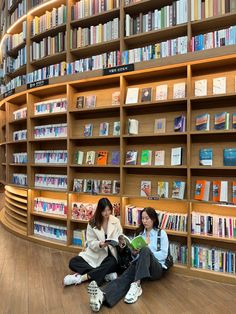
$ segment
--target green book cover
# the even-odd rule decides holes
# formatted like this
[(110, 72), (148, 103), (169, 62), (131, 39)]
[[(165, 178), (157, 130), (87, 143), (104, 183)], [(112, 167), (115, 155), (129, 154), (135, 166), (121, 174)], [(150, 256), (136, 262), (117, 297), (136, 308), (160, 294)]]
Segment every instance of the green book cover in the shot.
[(142, 150), (141, 157), (141, 165), (150, 165), (151, 163), (151, 152), (153, 151), (147, 150)]

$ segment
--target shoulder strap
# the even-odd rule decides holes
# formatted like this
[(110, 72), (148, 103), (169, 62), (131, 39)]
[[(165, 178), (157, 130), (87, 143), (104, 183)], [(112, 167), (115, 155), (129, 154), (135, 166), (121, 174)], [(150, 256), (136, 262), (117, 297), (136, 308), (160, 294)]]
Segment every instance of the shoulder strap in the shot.
[(161, 249), (161, 229), (158, 229), (157, 232), (157, 251), (160, 251)]

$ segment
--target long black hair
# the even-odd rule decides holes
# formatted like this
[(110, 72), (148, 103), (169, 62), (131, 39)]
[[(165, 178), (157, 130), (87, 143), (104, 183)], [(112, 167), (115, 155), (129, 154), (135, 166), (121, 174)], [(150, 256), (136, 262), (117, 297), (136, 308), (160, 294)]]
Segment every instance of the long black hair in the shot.
[(111, 213), (113, 212), (113, 208), (111, 203), (108, 198), (101, 198), (98, 202), (96, 210), (93, 217), (90, 219), (89, 224), (93, 227), (95, 227), (99, 229), (100, 230), (102, 226), (103, 220), (102, 212), (104, 211), (107, 206), (108, 206), (111, 211)]
[(143, 212), (147, 212), (146, 213), (153, 222), (153, 227), (154, 229), (158, 229), (159, 227), (159, 222), (158, 215), (154, 208), (150, 207), (147, 207), (143, 209), (140, 214), (141, 219), (141, 223), (138, 229), (138, 233), (143, 233), (143, 232), (145, 228), (142, 222), (142, 216)]

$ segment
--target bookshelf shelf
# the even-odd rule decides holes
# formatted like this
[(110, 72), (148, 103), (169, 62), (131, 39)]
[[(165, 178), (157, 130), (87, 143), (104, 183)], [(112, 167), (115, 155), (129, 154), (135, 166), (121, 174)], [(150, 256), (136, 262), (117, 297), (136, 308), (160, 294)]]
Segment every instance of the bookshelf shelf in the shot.
[(49, 218), (55, 220), (67, 221), (67, 217), (62, 217), (64, 216), (50, 214), (46, 213), (32, 212), (31, 211), (31, 215), (41, 217)]
[(103, 107), (99, 107), (91, 109), (75, 109), (68, 111), (75, 116), (78, 116), (78, 118), (86, 118), (87, 116), (89, 117), (92, 113), (96, 114), (97, 117), (100, 113), (102, 117), (107, 116), (112, 116), (115, 114), (119, 115), (120, 107), (121, 106), (115, 106), (111, 107), (105, 106)]
[(51, 112), (53, 113), (45, 114), (32, 115), (30, 118), (35, 120), (37, 119), (41, 120), (39, 119), (47, 119), (52, 116), (52, 117), (63, 116), (61, 117), (66, 117), (67, 115), (67, 113), (65, 112)]
[(65, 52), (56, 53), (52, 55), (50, 55), (46, 57), (31, 62), (31, 65), (35, 67), (40, 68), (47, 66), (47, 65), (59, 63), (66, 60), (66, 52), (64, 51)]
[(154, 0), (142, 0), (144, 1), (139, 1), (135, 3), (130, 4), (126, 6), (124, 6), (124, 11), (128, 14), (135, 14), (138, 12), (147, 12), (151, 10), (153, 10), (157, 8), (160, 8), (168, 4), (169, 2), (166, 0), (164, 0), (158, 1), (158, 3)]
[(9, 166), (13, 166), (22, 167), (27, 167), (27, 164), (21, 164), (13, 163), (9, 163)]
[(53, 164), (49, 163), (47, 164), (43, 164), (37, 163), (39, 164), (30, 163), (32, 164), (28, 164), (32, 167), (40, 167), (38, 168), (42, 167), (46, 167), (59, 168), (66, 168), (67, 166), (67, 164)]
[(95, 14), (91, 16), (88, 16), (88, 17), (75, 20), (72, 20), (70, 23), (73, 28), (76, 27), (80, 27), (85, 28), (83, 27), (88, 27), (91, 25), (97, 25), (97, 24), (106, 22), (118, 17), (119, 17), (120, 11), (120, 9), (114, 9), (103, 12), (99, 14)]
[(135, 110), (139, 110), (139, 107), (141, 110), (134, 113), (136, 114), (143, 114), (153, 112), (166, 112), (173, 111), (186, 110), (187, 108), (187, 99), (174, 99), (172, 100), (158, 101), (133, 104), (127, 104), (123, 105), (124, 110), (125, 109), (127, 113), (132, 113), (134, 109)]
[(213, 236), (199, 235), (195, 234), (191, 234), (191, 238), (202, 239), (214, 241), (223, 242), (236, 244), (236, 239), (234, 238), (228, 238)]
[(67, 192), (67, 189), (57, 189), (53, 188), (39, 187), (32, 186), (31, 189), (36, 190), (42, 191), (46, 191), (61, 192), (65, 192), (63, 193)]
[(120, 40), (118, 39), (114, 39), (116, 40), (112, 40), (100, 43), (87, 46), (78, 48), (72, 49), (70, 51), (73, 55), (79, 59), (83, 57), (88, 57), (88, 56), (101, 54), (107, 51), (114, 51), (119, 49)]
[(96, 168), (101, 169), (108, 168), (112, 169), (112, 168), (116, 169), (121, 167), (118, 165), (95, 165), (97, 164), (93, 165), (83, 165), (71, 164), (70, 167), (77, 168)]
[(64, 137), (60, 137), (62, 138), (51, 138), (35, 139), (30, 139), (29, 142), (44, 142), (59, 141), (57, 142), (61, 141), (65, 141), (68, 139)]
[(7, 52), (8, 56), (15, 58), (17, 57), (17, 54), (19, 50), (23, 48), (26, 44), (26, 43), (24, 40), (23, 42), (14, 48), (8, 51)]
[(27, 122), (27, 118), (23, 118), (21, 119), (13, 120), (9, 121), (9, 124), (20, 124), (26, 122)]
[(62, 32), (66, 30), (66, 24), (64, 23), (65, 24), (61, 24), (57, 26), (51, 28), (45, 31), (33, 36), (30, 37), (31, 41), (35, 41), (37, 42), (41, 40), (46, 37), (50, 36), (52, 37), (56, 35), (60, 32)]
[(87, 225), (88, 223), (88, 221), (84, 220), (70, 219), (71, 222), (73, 222), (85, 224)]
[(18, 76), (26, 74), (26, 65), (24, 65), (22, 66), (15, 71), (11, 73), (8, 73), (7, 76), (8, 76), (12, 79)]
[(191, 27), (193, 34), (198, 34), (202, 32), (205, 32), (206, 30), (211, 31), (219, 28), (219, 24), (220, 26), (220, 28), (228, 27), (232, 25), (234, 25), (235, 21), (236, 15), (235, 13), (225, 13), (225, 14), (207, 18), (206, 19), (202, 19), (199, 21), (197, 21), (191, 22)]
[(132, 48), (138, 45), (150, 44), (154, 44), (158, 42), (162, 42), (162, 41), (166, 40), (183, 36), (187, 34), (187, 24), (180, 24), (180, 25), (169, 27), (159, 30), (155, 30), (144, 33), (141, 33), (129, 36), (124, 38), (124, 41), (126, 45), (130, 48)]

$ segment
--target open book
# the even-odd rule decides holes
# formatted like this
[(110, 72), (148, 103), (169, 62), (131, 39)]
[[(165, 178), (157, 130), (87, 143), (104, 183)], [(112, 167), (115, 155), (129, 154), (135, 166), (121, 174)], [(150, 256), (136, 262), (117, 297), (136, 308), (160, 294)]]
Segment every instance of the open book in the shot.
[(134, 250), (138, 250), (146, 246), (147, 246), (147, 244), (145, 240), (143, 239), (141, 235), (139, 235), (132, 239), (129, 239), (125, 234), (124, 236), (123, 234), (119, 236), (118, 241), (113, 239), (106, 239), (105, 242), (112, 246), (116, 246), (120, 243), (121, 248), (122, 246), (125, 247), (126, 245), (130, 247), (130, 248)]

